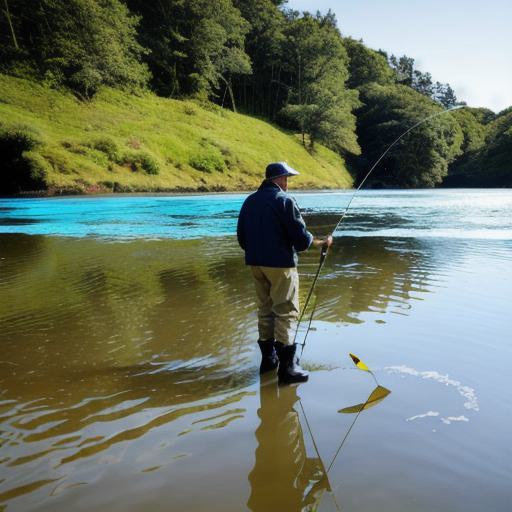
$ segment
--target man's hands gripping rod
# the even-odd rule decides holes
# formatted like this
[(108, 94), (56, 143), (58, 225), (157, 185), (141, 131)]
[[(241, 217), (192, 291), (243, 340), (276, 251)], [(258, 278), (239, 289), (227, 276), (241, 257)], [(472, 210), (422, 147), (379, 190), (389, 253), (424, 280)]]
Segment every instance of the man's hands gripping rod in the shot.
[(322, 258), (325, 258), (328, 252), (328, 250), (332, 244), (333, 243), (333, 239), (332, 235), (328, 235), (327, 237), (322, 239), (318, 238), (314, 238), (313, 241), (313, 245), (316, 246), (322, 246), (321, 253)]

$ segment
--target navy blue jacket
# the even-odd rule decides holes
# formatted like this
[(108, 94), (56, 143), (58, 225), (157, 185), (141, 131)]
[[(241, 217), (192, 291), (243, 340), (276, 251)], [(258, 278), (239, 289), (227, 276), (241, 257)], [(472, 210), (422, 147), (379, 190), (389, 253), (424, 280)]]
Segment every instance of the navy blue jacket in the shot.
[(247, 197), (243, 204), (238, 218), (237, 233), (238, 241), (241, 247), (245, 252), (245, 261), (247, 265), (251, 265), (284, 268), (296, 267), (298, 261), (297, 252), (303, 251), (309, 248), (313, 240), (313, 236), (307, 230), (295, 200), (289, 196), (275, 183), (264, 181), (256, 192)]

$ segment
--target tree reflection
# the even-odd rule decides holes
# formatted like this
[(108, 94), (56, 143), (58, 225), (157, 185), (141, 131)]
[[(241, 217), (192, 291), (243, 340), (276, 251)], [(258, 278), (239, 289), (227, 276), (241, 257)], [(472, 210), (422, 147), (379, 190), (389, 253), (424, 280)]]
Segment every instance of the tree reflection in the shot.
[[(367, 237), (337, 237), (324, 266), (316, 291), (318, 298), (315, 318), (325, 321), (355, 323), (361, 322), (361, 314), (367, 312), (383, 314), (391, 311), (406, 314), (411, 305), (411, 301), (415, 293), (427, 293), (431, 289), (430, 272), (428, 261), (429, 254), (418, 240), (410, 239), (391, 239)], [(316, 262), (315, 255), (308, 253), (307, 258), (303, 258), (301, 294), (306, 295), (311, 276), (310, 272)]]

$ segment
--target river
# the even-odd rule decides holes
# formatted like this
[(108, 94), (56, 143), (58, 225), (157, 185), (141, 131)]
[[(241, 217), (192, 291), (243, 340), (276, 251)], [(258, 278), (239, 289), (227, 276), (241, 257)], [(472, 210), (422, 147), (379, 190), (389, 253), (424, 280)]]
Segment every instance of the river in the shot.
[[(508, 510), (512, 469), (510, 371), (512, 360), (512, 190), (420, 190), (416, 191), (363, 191), (358, 195), (336, 236), (316, 290), (316, 308), (301, 363), (312, 372), (308, 384), (278, 388), (274, 374), (259, 378), (256, 321), (252, 284), (234, 235), (236, 216), (245, 195), (80, 197), (0, 200), (0, 511), (249, 511), (257, 512), (321, 510), (400, 512)], [(332, 229), (351, 196), (350, 191), (295, 194), (311, 230), (320, 235)], [(312, 249), (300, 257), (301, 300), (305, 298), (319, 255)], [(356, 369), (348, 353), (356, 354), (373, 372)]]

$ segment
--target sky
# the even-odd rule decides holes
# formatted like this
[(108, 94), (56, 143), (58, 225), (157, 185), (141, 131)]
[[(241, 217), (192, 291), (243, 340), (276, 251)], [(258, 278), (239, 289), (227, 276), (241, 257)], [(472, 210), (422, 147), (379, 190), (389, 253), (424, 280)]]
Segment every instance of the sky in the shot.
[(415, 59), (415, 67), (423, 72), (431, 72), (434, 81), (451, 84), (459, 99), (474, 107), (486, 107), (496, 112), (512, 105), (512, 0), (310, 0), (288, 0), (288, 7), (302, 11), (306, 10), (311, 12), (331, 10), (335, 12), (342, 35), (362, 39), (369, 48), (381, 49), (398, 56), (405, 54)]

